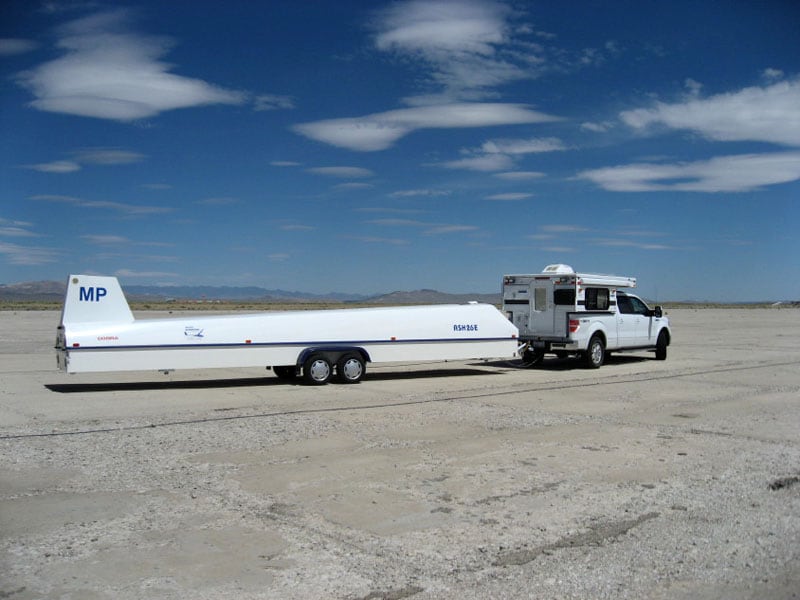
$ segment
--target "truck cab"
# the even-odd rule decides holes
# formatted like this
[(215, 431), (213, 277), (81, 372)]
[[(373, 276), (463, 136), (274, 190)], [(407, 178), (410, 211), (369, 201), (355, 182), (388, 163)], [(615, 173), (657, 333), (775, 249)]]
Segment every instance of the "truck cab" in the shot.
[(525, 345), (522, 355), (524, 363), (532, 366), (539, 363), (546, 353), (554, 353), (560, 356), (581, 355), (589, 367), (596, 368), (603, 364), (608, 351), (653, 350), (659, 360), (665, 359), (667, 347), (671, 341), (669, 322), (660, 307), (651, 308), (642, 300), (628, 291), (636, 286), (636, 278), (597, 274), (577, 273), (567, 264), (548, 265), (540, 274), (505, 275), (503, 281), (503, 309), (520, 332), (520, 339)]

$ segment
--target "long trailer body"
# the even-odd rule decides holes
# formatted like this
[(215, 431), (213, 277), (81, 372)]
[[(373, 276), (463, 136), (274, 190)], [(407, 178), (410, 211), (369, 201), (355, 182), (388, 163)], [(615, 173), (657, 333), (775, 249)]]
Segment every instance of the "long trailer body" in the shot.
[(251, 367), (271, 367), (279, 377), (289, 378), (301, 375), (310, 383), (323, 384), (333, 376), (345, 382), (357, 382), (364, 376), (366, 364), (415, 360), (436, 361), (516, 357), (519, 331), (495, 306), (485, 304), (446, 305), (276, 312), (227, 316), (191, 316), (157, 319), (135, 319), (116, 278), (73, 274), (69, 279), (56, 345), (58, 367), (68, 373)]

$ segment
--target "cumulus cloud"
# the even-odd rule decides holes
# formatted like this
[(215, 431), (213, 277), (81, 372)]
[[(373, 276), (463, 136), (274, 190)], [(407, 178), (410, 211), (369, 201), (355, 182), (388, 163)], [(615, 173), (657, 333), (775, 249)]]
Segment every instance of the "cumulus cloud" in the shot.
[(510, 171), (512, 172), (495, 173), (493, 176), (500, 179), (508, 181), (523, 181), (541, 178), (545, 176), (544, 172), (528, 171)]
[(800, 78), (792, 81), (783, 81), (764, 87), (750, 87), (734, 92), (716, 95), (705, 98), (691, 98), (685, 102), (670, 104), (658, 102), (654, 107), (624, 111), (619, 115), (623, 122), (636, 129), (643, 130), (656, 124), (673, 129), (687, 129), (698, 133), (709, 139), (719, 141), (758, 141), (796, 147), (800, 146)]
[(532, 193), (528, 193), (520, 192), (516, 193), (513, 192), (509, 193), (501, 193), (492, 195), (487, 197), (488, 200), (499, 201), (514, 201), (523, 200), (531, 197), (534, 195)]
[(428, 65), (431, 81), (444, 89), (450, 97), (476, 96), (482, 89), (531, 76), (526, 70), (512, 61), (504, 51), (512, 43), (511, 9), (499, 2), (484, 0), (412, 0), (394, 4), (379, 14), (373, 23), (375, 30), (375, 46), (379, 49), (419, 60)]
[(61, 174), (75, 172), (81, 170), (83, 165), (99, 165), (104, 166), (130, 164), (142, 161), (146, 156), (136, 152), (112, 148), (88, 148), (72, 152), (72, 160), (59, 160), (46, 163), (30, 164), (23, 167), (41, 172)]
[[(442, 162), (437, 165), (447, 168), (460, 168), (486, 172), (497, 171), (507, 171), (515, 166), (515, 160), (522, 155), (566, 150), (566, 146), (557, 138), (533, 138), (531, 139), (506, 139), (490, 140), (484, 143), (480, 148), (472, 149), (465, 149), (461, 151), (466, 157), (458, 160)], [(531, 172), (518, 175), (515, 179), (524, 179), (531, 178)], [(515, 177), (506, 174), (504, 178), (513, 180)]]
[(333, 166), (331, 167), (318, 167), (307, 169), (307, 171), (314, 174), (339, 178), (345, 178), (349, 179), (358, 178), (366, 178), (374, 175), (374, 173), (368, 169), (359, 167), (347, 166)]
[(11, 56), (28, 53), (38, 48), (38, 43), (32, 40), (16, 38), (0, 38), (0, 56)]
[(28, 165), (25, 165), (25, 168), (45, 173), (50, 173), (61, 174), (74, 172), (81, 170), (81, 165), (75, 161), (67, 160), (59, 160), (46, 163), (40, 163)]
[(332, 145), (358, 151), (379, 151), (390, 147), (401, 138), (417, 130), (429, 129), (465, 128), (552, 122), (560, 119), (534, 110), (525, 105), (497, 103), (452, 103), (438, 105), (407, 108), (372, 114), (361, 117), (332, 119), (294, 125), (294, 131), (309, 138)]
[(32, 196), (30, 200), (69, 204), (78, 208), (97, 209), (108, 209), (117, 211), (130, 216), (139, 216), (151, 214), (160, 214), (172, 211), (170, 207), (133, 205), (119, 202), (90, 200), (71, 196), (46, 194)]
[(26, 246), (10, 243), (0, 241), (0, 255), (4, 256), (7, 263), (14, 265), (29, 266), (33, 266), (56, 262), (60, 258), (54, 249), (42, 247)]
[(452, 169), (464, 169), (476, 171), (487, 172), (507, 170), (514, 167), (514, 162), (512, 158), (506, 155), (500, 154), (487, 154), (485, 155), (473, 156), (451, 161), (446, 161), (441, 163), (437, 163), (437, 166)]
[(591, 181), (608, 191), (633, 192), (666, 191), (700, 192), (739, 192), (755, 190), (767, 186), (800, 180), (800, 152), (782, 152), (780, 153), (748, 154), (716, 157), (708, 160), (686, 163), (664, 164), (639, 163), (584, 171), (577, 176)]
[(43, 111), (122, 121), (130, 121), (154, 116), (164, 111), (213, 104), (241, 104), (247, 100), (246, 94), (212, 85), (204, 81), (171, 73), (172, 66), (160, 60), (173, 44), (166, 38), (146, 36), (127, 31), (129, 16), (124, 9), (101, 13), (73, 21), (59, 29), (58, 47), (64, 52), (62, 56), (18, 75), (16, 80), (36, 97), (31, 106)]

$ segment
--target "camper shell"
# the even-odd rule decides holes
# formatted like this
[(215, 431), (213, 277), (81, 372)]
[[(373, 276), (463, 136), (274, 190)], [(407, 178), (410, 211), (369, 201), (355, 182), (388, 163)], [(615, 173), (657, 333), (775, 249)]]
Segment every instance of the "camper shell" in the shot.
[(527, 364), (537, 364), (546, 353), (582, 355), (590, 367), (600, 367), (609, 351), (654, 350), (658, 359), (666, 358), (666, 349), (671, 340), (668, 318), (664, 316), (661, 308), (650, 309), (645, 302), (630, 292), (637, 284), (636, 278), (601, 274), (578, 273), (569, 265), (555, 264), (546, 266), (541, 273), (505, 275), (503, 279), (503, 310), (520, 332), (520, 341), (524, 343), (523, 358)]

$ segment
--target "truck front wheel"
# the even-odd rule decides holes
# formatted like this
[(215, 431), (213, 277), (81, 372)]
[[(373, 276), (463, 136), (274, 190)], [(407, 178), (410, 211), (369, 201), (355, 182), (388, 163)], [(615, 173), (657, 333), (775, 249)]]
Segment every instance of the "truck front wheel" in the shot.
[(599, 335), (594, 335), (590, 340), (584, 357), (586, 366), (594, 369), (598, 368), (603, 364), (605, 357), (605, 346), (602, 337)]
[(657, 341), (655, 353), (655, 358), (658, 360), (666, 360), (667, 356), (668, 336), (663, 330), (659, 335)]

